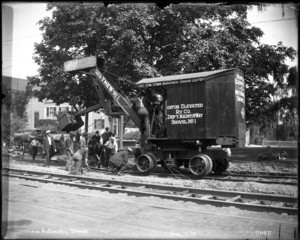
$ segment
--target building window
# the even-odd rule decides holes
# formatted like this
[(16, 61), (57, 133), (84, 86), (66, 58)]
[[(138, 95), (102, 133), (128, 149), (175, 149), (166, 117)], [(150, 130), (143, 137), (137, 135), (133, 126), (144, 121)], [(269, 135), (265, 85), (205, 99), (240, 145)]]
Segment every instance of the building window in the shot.
[(47, 107), (46, 110), (46, 116), (49, 117), (56, 117), (57, 113), (56, 115), (56, 107)]
[(63, 112), (67, 111), (68, 112), (69, 111), (69, 107), (59, 107), (59, 112)]
[(34, 128), (38, 127), (37, 126), (37, 122), (39, 121), (39, 112), (34, 112)]
[(94, 122), (94, 129), (103, 129), (104, 127), (104, 119), (95, 119)]

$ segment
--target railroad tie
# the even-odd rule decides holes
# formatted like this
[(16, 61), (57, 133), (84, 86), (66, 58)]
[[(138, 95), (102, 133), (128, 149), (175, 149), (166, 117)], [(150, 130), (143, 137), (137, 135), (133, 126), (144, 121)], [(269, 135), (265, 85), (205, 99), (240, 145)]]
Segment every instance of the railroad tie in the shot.
[(212, 195), (205, 195), (200, 198), (202, 199), (212, 199), (216, 198)]
[(226, 200), (226, 202), (235, 202), (241, 199), (241, 195), (239, 195), (237, 196)]

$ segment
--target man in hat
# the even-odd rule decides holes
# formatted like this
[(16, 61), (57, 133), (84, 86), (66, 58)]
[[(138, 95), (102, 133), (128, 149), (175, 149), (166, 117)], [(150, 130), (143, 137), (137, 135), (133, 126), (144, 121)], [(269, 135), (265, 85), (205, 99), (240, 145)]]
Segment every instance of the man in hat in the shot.
[(51, 131), (49, 130), (46, 131), (46, 136), (44, 138), (43, 143), (43, 147), (44, 155), (46, 155), (47, 163), (43, 166), (50, 166), (51, 158), (55, 153), (57, 150), (56, 145), (54, 139), (51, 134)]
[(109, 139), (109, 141), (107, 141), (105, 145), (106, 149), (105, 152), (106, 158), (105, 158), (106, 160), (104, 164), (104, 167), (108, 167), (108, 162), (111, 157), (112, 156), (116, 153), (118, 152), (118, 147), (117, 142), (115, 138), (116, 137), (111, 136)]
[(133, 151), (130, 147), (126, 150), (124, 150), (120, 151), (111, 157), (109, 161), (109, 164), (111, 168), (112, 172), (118, 171), (117, 172), (117, 173), (119, 176), (123, 175), (123, 172), (128, 168), (131, 166), (128, 162), (129, 154), (133, 152)]
[(103, 144), (106, 144), (107, 140), (108, 141), (111, 136), (113, 136), (113, 134), (110, 130), (109, 132), (109, 128), (107, 126), (105, 129), (105, 132), (101, 135), (103, 140)]
[(36, 157), (38, 151), (38, 147), (41, 146), (40, 142), (38, 141), (36, 135), (32, 141), (31, 141), (30, 145), (32, 149), (32, 157), (33, 161), (35, 161), (35, 157)]

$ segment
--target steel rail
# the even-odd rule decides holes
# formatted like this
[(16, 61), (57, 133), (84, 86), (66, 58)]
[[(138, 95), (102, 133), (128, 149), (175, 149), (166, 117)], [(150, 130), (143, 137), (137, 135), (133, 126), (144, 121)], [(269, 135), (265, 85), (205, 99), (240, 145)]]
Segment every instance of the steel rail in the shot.
[[(274, 195), (250, 193), (207, 189), (198, 189), (186, 187), (181, 187), (151, 184), (140, 183), (116, 180), (109, 180), (72, 175), (57, 174), (25, 170), (15, 169), (7, 169), (7, 167), (2, 175), (49, 183), (61, 184), (78, 187), (104, 191), (108, 191), (113, 193), (117, 193), (119, 192), (137, 196), (154, 196), (168, 199), (177, 200), (190, 201), (202, 204), (208, 204), (220, 207), (223, 206), (232, 206), (243, 209), (255, 211), (262, 211), (291, 214), (293, 215), (298, 213), (298, 209), (293, 207), (279, 207), (263, 205), (235, 202), (234, 198), (243, 199), (258, 200), (262, 201), (263, 200), (288, 203), (296, 205), (297, 201), (297, 198), (289, 196), (279, 195)], [(165, 193), (150, 192), (155, 189), (155, 190), (159, 190), (167, 192)], [(44, 177), (42, 178), (27, 176), (30, 174)], [(24, 173), (23, 175), (11, 174), (10, 172)], [(131, 187), (140, 188), (138, 190), (127, 189)], [(196, 194), (203, 195), (199, 198)], [(227, 198), (220, 200), (220, 197)]]
[(223, 177), (227, 176), (242, 177), (257, 177), (268, 178), (272, 178), (277, 179), (275, 178), (290, 179), (294, 179), (298, 180), (297, 174), (296, 176), (295, 174), (289, 175), (288, 174), (282, 175), (267, 175), (255, 174), (257, 175), (251, 174), (236, 174), (232, 173), (234, 174), (223, 174), (218, 176), (225, 176)]
[[(226, 181), (245, 182), (252, 181), (254, 182), (268, 184), (274, 184), (293, 185), (298, 185), (298, 183), (295, 178), (283, 177), (272, 177), (270, 176), (266, 177), (259, 175), (260, 176), (248, 175), (207, 175), (209, 176), (204, 176), (202, 179), (206, 180), (207, 179), (219, 181)], [(162, 173), (150, 173), (151, 176), (155, 176), (164, 177), (174, 176), (174, 174)], [(92, 170), (100, 171), (104, 172), (108, 172), (110, 170), (104, 169), (102, 169), (91, 167)], [(200, 180), (199, 176), (198, 178), (193, 175), (188, 175), (188, 178), (192, 180)], [(141, 173), (130, 172), (130, 174), (135, 175), (141, 175)], [(180, 178), (185, 179), (184, 177), (176, 175), (176, 177)], [(274, 180), (266, 180), (272, 178), (276, 179)], [(294, 182), (288, 181), (290, 180), (295, 180)], [(284, 181), (285, 180), (279, 181), (281, 179), (287, 179)], [(268, 178), (265, 180), (261, 179), (263, 178)], [(235, 177), (237, 178), (232, 178)]]
[(234, 178), (228, 177), (221, 177), (215, 176), (217, 177), (211, 176), (205, 176), (204, 179), (208, 179), (220, 181), (226, 181), (245, 182), (250, 182), (248, 181), (254, 182), (266, 184), (273, 184), (292, 185), (298, 185), (298, 182), (296, 181), (293, 182), (289, 181), (291, 179), (287, 179), (283, 181), (280, 181), (279, 178), (275, 178), (278, 180), (262, 180), (263, 177), (251, 177), (247, 176)]
[(242, 171), (241, 169), (240, 171), (230, 170), (231, 174), (238, 175), (243, 175), (245, 174), (251, 176), (251, 175), (256, 176), (258, 175), (262, 177), (266, 176), (266, 177), (270, 176), (268, 177), (297, 177), (297, 174), (291, 174), (293, 173), (289, 174), (280, 172), (266, 172), (260, 171), (253, 173), (250, 172), (246, 170)]

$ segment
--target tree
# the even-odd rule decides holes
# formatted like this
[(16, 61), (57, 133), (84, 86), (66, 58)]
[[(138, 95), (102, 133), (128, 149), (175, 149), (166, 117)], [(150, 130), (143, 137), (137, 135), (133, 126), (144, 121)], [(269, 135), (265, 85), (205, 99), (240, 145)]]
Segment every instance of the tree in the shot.
[[(263, 34), (260, 29), (252, 26), (247, 22), (247, 5), (238, 4), (234, 5), (206, 4), (171, 4), (161, 9), (156, 4), (110, 4), (106, 7), (101, 3), (50, 3), (47, 8), (53, 12), (53, 18), (45, 18), (39, 22), (43, 35), (43, 41), (35, 45), (35, 61), (40, 67), (40, 75), (31, 77), (30, 84), (40, 86), (40, 91), (35, 93), (39, 100), (50, 99), (57, 103), (70, 102), (71, 96), (80, 96), (84, 108), (93, 105), (98, 101), (94, 90), (86, 93), (86, 89), (93, 89), (91, 77), (85, 75), (75, 78), (63, 71), (63, 63), (68, 60), (93, 55), (97, 55), (105, 59), (105, 64), (102, 69), (105, 76), (122, 89), (129, 96), (135, 95), (136, 89), (130, 82), (134, 83), (143, 78), (230, 68), (240, 68), (245, 72), (246, 94), (246, 115), (248, 124), (266, 122), (265, 116), (270, 114), (271, 97), (275, 92), (275, 82), (281, 88), (288, 70), (284, 62), (287, 58), (294, 59), (296, 53), (294, 49), (286, 47), (281, 44), (274, 46), (260, 44), (259, 39)], [(274, 83), (270, 82), (270, 76), (274, 78)], [(106, 93), (105, 98), (110, 98)]]
[(287, 78), (287, 81), (282, 84), (284, 86), (280, 88), (279, 97), (279, 99), (273, 103), (273, 105), (269, 108), (271, 108), (273, 112), (279, 114), (279, 116), (284, 126), (288, 128), (290, 128), (289, 133), (286, 130), (286, 134), (293, 134), (295, 136), (297, 135), (298, 129), (298, 84), (297, 77), (298, 75), (296, 67), (293, 67), (289, 69), (289, 74)]
[(3, 140), (10, 143), (10, 137), (18, 130), (23, 129), (27, 127), (27, 120), (28, 116), (26, 111), (27, 105), (32, 95), (32, 91), (30, 86), (27, 86), (25, 92), (21, 91), (15, 91), (11, 89), (6, 87), (6, 85), (2, 85), (2, 97), (3, 95), (2, 104), (2, 112), (1, 119), (2, 125), (1, 132)]

